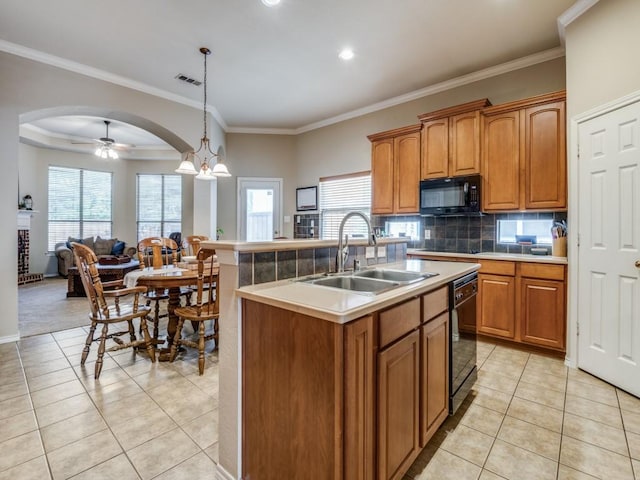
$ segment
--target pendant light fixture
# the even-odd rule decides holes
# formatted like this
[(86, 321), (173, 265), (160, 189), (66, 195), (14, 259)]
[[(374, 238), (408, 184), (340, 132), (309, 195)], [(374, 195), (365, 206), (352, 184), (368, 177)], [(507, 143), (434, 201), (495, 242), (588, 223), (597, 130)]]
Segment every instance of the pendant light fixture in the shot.
[[(207, 135), (207, 57), (212, 52), (208, 48), (204, 47), (199, 49), (204, 58), (204, 79), (203, 128), (204, 132), (198, 150), (188, 152), (175, 173), (197, 175), (196, 179), (209, 180), (213, 180), (219, 177), (227, 177), (231, 176), (226, 166), (219, 155), (211, 150), (210, 141)], [(196, 158), (200, 167), (199, 172), (196, 168), (195, 164)], [(214, 158), (217, 160), (213, 166), (211, 164)]]

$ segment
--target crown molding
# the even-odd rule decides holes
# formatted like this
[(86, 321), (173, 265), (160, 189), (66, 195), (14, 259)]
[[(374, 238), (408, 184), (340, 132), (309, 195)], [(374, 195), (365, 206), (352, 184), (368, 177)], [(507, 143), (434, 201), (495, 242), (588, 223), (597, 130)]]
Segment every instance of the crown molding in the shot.
[(564, 47), (557, 47), (508, 62), (494, 66), (429, 86), (419, 90), (391, 98), (384, 101), (305, 126), (296, 129), (297, 134), (303, 133), (330, 125), (374, 112), (454, 88), (520, 69), (564, 56)]
[(566, 27), (599, 1), (600, 0), (577, 0), (576, 2), (558, 17), (557, 22), (558, 31), (562, 46), (565, 46), (565, 33)]
[[(0, 50), (11, 54), (52, 66), (124, 87), (135, 90), (161, 98), (177, 103), (198, 109), (202, 109), (202, 104), (191, 99), (162, 90), (134, 80), (79, 63), (6, 41), (0, 39)], [(228, 126), (220, 114), (214, 106), (207, 105), (208, 110), (225, 132), (228, 130)]]
[[(214, 106), (207, 106), (208, 110), (226, 133), (285, 135), (297, 135), (361, 116), (454, 88), (565, 56), (564, 46), (560, 46), (501, 64), (458, 77), (364, 107), (297, 128), (271, 128), (229, 127)], [(114, 74), (9, 42), (0, 39), (0, 50), (25, 58), (88, 76), (195, 108), (201, 108), (200, 104), (193, 100)], [(586, 8), (580, 10), (580, 14), (599, 0), (579, 0), (574, 7), (578, 4), (589, 4)]]

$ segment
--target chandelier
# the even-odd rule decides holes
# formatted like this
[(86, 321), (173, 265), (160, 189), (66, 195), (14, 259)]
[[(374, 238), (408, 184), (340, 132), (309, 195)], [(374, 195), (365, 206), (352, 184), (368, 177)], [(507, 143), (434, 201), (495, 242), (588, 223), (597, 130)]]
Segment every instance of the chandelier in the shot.
[[(177, 173), (195, 175), (197, 179), (208, 180), (213, 180), (219, 177), (227, 177), (231, 176), (226, 166), (219, 155), (211, 150), (210, 141), (207, 135), (207, 57), (212, 52), (207, 48), (203, 47), (199, 49), (204, 58), (204, 79), (203, 126), (204, 133), (201, 139), (199, 148), (195, 151), (191, 151), (187, 153), (179, 168), (174, 171)], [(195, 165), (197, 160), (200, 167), (198, 172)], [(211, 165), (213, 158), (217, 159), (215, 164)]]

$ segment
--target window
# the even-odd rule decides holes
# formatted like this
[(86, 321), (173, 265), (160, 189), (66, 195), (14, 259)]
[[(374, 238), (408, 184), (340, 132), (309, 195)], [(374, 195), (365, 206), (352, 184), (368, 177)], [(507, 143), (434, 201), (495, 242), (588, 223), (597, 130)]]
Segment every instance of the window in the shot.
[(104, 238), (111, 238), (112, 226), (112, 173), (72, 168), (49, 166), (48, 187), (48, 251), (54, 251), (56, 243), (67, 241), (68, 237), (83, 238), (99, 235)]
[(419, 240), (420, 236), (419, 232), (420, 222), (418, 221), (402, 221), (394, 220), (392, 221), (386, 221), (385, 224), (386, 235), (393, 237), (408, 237), (412, 240)]
[(536, 244), (552, 244), (551, 230), (553, 223), (553, 219), (537, 220), (522, 220), (498, 220), (497, 239), (498, 243), (517, 243), (516, 239), (516, 235), (536, 236)]
[[(339, 224), (348, 212), (357, 210), (370, 217), (371, 193), (371, 177), (369, 171), (347, 175), (321, 178), (319, 185), (319, 203), (321, 219), (321, 239), (338, 239)], [(352, 237), (361, 237), (366, 238), (368, 234), (365, 222), (355, 217), (345, 225), (344, 233)]]
[(180, 175), (142, 174), (137, 174), (137, 229), (138, 241), (144, 238), (155, 236), (167, 237), (174, 232), (181, 232), (182, 196), (182, 179)]

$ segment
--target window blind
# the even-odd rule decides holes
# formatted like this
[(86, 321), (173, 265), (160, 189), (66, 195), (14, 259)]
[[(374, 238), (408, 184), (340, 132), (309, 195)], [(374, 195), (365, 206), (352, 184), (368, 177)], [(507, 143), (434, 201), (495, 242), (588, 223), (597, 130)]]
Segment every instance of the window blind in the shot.
[[(371, 196), (371, 184), (370, 171), (356, 174), (336, 177), (327, 177), (320, 180), (319, 187), (319, 205), (321, 217), (321, 239), (337, 239), (341, 221), (348, 212), (356, 210), (363, 212), (366, 216), (370, 216)], [(344, 232), (351, 237), (367, 237), (366, 223), (358, 217), (354, 217), (345, 224)]]
[(138, 241), (144, 238), (155, 236), (168, 237), (172, 232), (181, 232), (182, 198), (182, 177), (178, 175), (144, 174), (137, 174), (137, 229)]
[(99, 235), (104, 238), (111, 238), (112, 226), (112, 173), (56, 166), (49, 166), (48, 173), (48, 250), (53, 251), (57, 243), (66, 242), (68, 237), (83, 238)]

